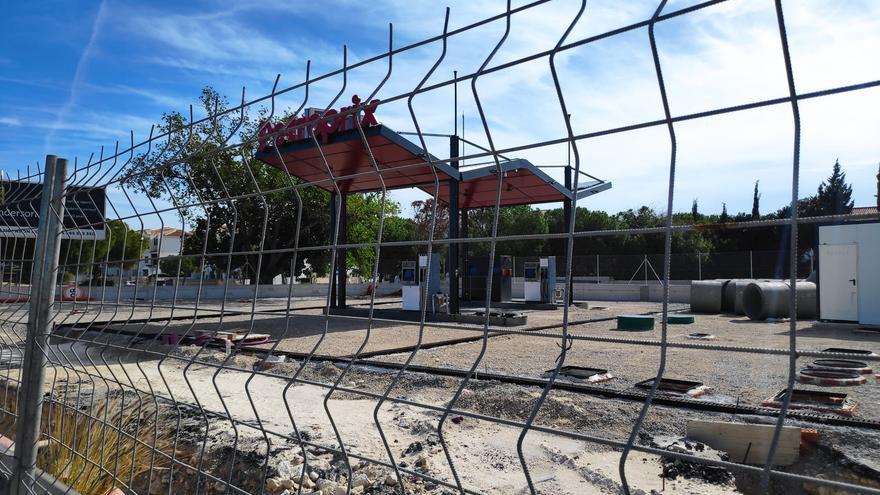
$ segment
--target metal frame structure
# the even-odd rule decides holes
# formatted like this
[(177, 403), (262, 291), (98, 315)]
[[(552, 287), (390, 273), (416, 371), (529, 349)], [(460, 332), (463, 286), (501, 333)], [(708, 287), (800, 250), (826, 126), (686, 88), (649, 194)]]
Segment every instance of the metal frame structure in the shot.
[[(66, 160), (47, 157), (44, 167), (20, 172), (16, 179), (43, 184), (41, 215), (35, 246), (22, 239), (3, 240), (0, 259), (19, 265), (18, 279), (2, 285), (2, 293), (17, 299), (0, 308), (0, 344), (24, 358), (0, 373), (7, 386), (0, 402), (0, 414), (16, 418), (15, 466), (0, 465), (14, 493), (47, 493), (35, 468), (40, 439), (69, 455), (57, 473), (70, 488), (94, 473), (109, 484), (133, 493), (173, 492), (174, 482), (189, 476), (196, 494), (218, 485), (224, 493), (249, 493), (237, 477), (236, 458), (244, 430), (257, 432), (266, 453), (284, 441), (301, 454), (304, 464), (297, 485), (300, 494), (315, 452), (332, 452), (338, 460), (341, 476), (351, 481), (359, 461), (393, 471), (398, 481), (395, 490), (403, 495), (417, 481), (432, 483), (457, 493), (480, 493), (486, 488), (460, 476), (455, 445), (448, 440), (449, 423), (459, 416), (519, 430), (515, 447), (527, 491), (538, 492), (524, 448), (528, 435), (538, 433), (620, 449), (621, 489), (630, 494), (624, 463), (636, 451), (760, 475), (765, 491), (773, 478), (866, 493), (880, 493), (876, 488), (774, 469), (773, 460), (786, 419), (806, 417), (790, 409), (798, 357), (810, 356), (880, 361), (880, 357), (799, 350), (794, 317), (789, 321), (787, 348), (771, 349), (670, 341), (667, 330), (672, 234), (710, 227), (672, 224), (676, 174), (676, 124), (777, 105), (790, 105), (794, 124), (790, 218), (722, 225), (730, 230), (779, 225), (789, 227), (790, 311), (795, 316), (798, 225), (853, 220), (850, 216), (799, 218), (797, 214), (800, 137), (799, 102), (880, 87), (880, 79), (806, 93), (796, 91), (781, 0), (774, 2), (788, 85), (787, 95), (682, 115), (670, 108), (654, 31), (657, 24), (715, 7), (725, 0), (710, 0), (667, 13), (662, 0), (650, 18), (589, 37), (569, 39), (575, 26), (590, 15), (584, 0), (553, 48), (499, 63), (493, 61), (514, 28), (512, 21), (549, 1), (537, 0), (472, 23), (450, 30), (448, 9), (439, 34), (403, 47), (395, 47), (392, 28), (386, 52), (349, 65), (345, 49), (341, 68), (315, 77), (307, 66), (304, 82), (279, 88), (280, 75), (269, 94), (237, 105), (217, 109), (201, 120), (190, 117), (141, 141), (118, 145), (65, 168)], [(569, 305), (564, 305), (560, 323), (525, 331), (489, 327), (490, 293), (486, 293), (484, 325), (472, 329), (479, 350), (469, 368), (449, 371), (458, 380), (449, 400), (438, 406), (401, 395), (401, 382), (414, 374), (431, 371), (414, 363), (429, 329), (463, 327), (427, 321), (424, 301), (419, 316), (417, 341), (394, 368), (382, 394), (350, 386), (347, 378), (368, 360), (371, 335), (384, 320), (375, 316), (376, 290), (370, 295), (367, 318), (333, 314), (330, 307), (345, 304), (345, 250), (367, 248), (375, 254), (370, 282), (378, 284), (378, 264), (384, 248), (418, 246), (429, 253), (445, 245), (454, 260), (461, 245), (488, 244), (490, 265), (499, 242), (533, 239), (564, 239), (567, 251), (561, 262), (570, 283), (576, 238), (658, 234), (665, 236), (660, 339), (622, 339), (572, 333)], [(256, 284), (244, 302), (237, 302), (230, 279), (223, 281), (220, 301), (209, 302), (206, 280), (199, 279), (194, 300), (179, 297), (180, 287), (136, 286), (123, 298), (121, 272), (115, 289), (91, 287), (85, 300), (59, 301), (54, 285), (63, 274), (92, 274), (98, 267), (138, 262), (142, 252), (100, 250), (97, 240), (69, 244), (60, 254), (65, 200), (83, 186), (113, 189), (103, 222), (74, 226), (80, 230), (96, 229), (113, 220), (124, 221), (123, 235), (144, 231), (147, 223), (174, 224), (190, 234), (195, 229), (188, 215), (197, 210), (202, 227), (224, 239), (218, 246), (207, 242), (179, 257), (196, 259), (201, 272), (208, 265), (231, 268), (234, 260), (254, 256), (257, 281), (269, 256), (289, 255), (291, 267), (314, 254), (328, 253), (329, 275), (340, 274), (321, 299), (320, 329), (309, 352), (295, 355), (292, 373), (238, 364), (236, 358), (249, 352), (274, 356), (286, 353), (278, 344), (298, 330), (297, 318), (302, 315), (291, 279), (283, 308), (272, 313), (259, 306), (264, 288)], [(353, 69), (366, 66), (384, 68), (384, 76), (363, 101), (372, 102), (392, 75), (395, 56), (423, 47), (436, 49), (436, 59), (411, 90), (383, 96), (378, 105), (405, 104), (418, 140), (411, 150), (424, 153), (423, 163), (386, 169), (376, 159), (368, 140), (371, 129), (354, 128), (369, 162), (368, 171), (336, 176), (324, 152), (327, 146), (312, 134), (307, 146), (315, 150), (327, 176), (299, 182), (286, 174), (281, 182), (263, 182), (264, 165), (254, 150), (261, 136), (246, 127), (248, 113), (267, 106), (269, 120), (275, 115), (278, 96), (302, 91), (301, 105), (291, 113), (298, 116), (310, 100), (309, 90), (317, 82), (340, 82), (337, 94), (322, 104), (321, 116), (300, 127), (332, 124), (338, 116), (329, 112), (346, 92)], [(776, 418), (772, 446), (763, 467), (718, 460), (643, 445), (637, 440), (652, 405), (689, 408), (689, 401), (670, 402), (657, 396), (657, 387), (665, 373), (668, 350), (681, 348), (778, 356), (787, 361), (787, 383), (780, 410), (762, 413)], [(575, 135), (556, 57), (598, 41), (646, 29), (664, 113), (662, 118)], [(603, 231), (577, 231), (574, 216), (579, 200), (610, 186), (586, 174), (590, 164), (578, 147), (597, 137), (662, 126), (668, 131), (670, 147), (665, 227)], [(540, 423), (539, 416), (550, 395), (568, 386), (558, 380), (576, 341), (635, 345), (656, 350), (659, 362), (654, 381), (648, 392), (612, 397), (642, 403), (627, 439), (608, 438), (600, 432), (566, 429)], [(523, 419), (512, 419), (463, 408), (462, 396), (477, 377), (486, 356), (489, 339), (499, 335), (520, 335), (557, 342), (560, 349), (551, 373), (527, 384), (542, 389)], [(498, 227), (506, 171), (528, 166), (504, 156), (554, 145), (570, 145), (574, 163), (557, 189), (570, 195), (565, 203), (566, 231), (548, 234), (500, 235)], [(546, 60), (566, 131), (562, 136), (501, 147), (481, 101), (480, 78)], [(451, 138), (449, 158), (431, 155), (413, 99), (465, 82), (469, 83), (487, 146), (462, 154), (458, 136)], [(426, 165), (431, 175), (426, 189), (435, 201), (426, 240), (383, 241), (388, 174)], [(437, 475), (399, 463), (381, 415), (394, 405), (406, 405), (436, 414), (434, 429), (449, 470)], [(441, 183), (454, 184), (457, 173), (463, 178), (494, 177), (491, 234), (481, 237), (464, 235), (467, 216), (453, 215), (448, 239), (434, 238)], [(372, 401), (374, 422), (386, 456), (367, 456), (345, 441), (329, 401), (344, 392)], [(434, 82), (433, 76), (446, 59), (448, 40), (491, 23), (504, 29), (477, 70)], [(348, 242), (345, 192), (339, 185), (367, 178), (377, 182), (381, 205), (374, 241)], [(322, 348), (335, 321), (353, 322), (366, 332), (354, 351), (340, 361), (339, 373), (328, 382), (311, 374), (316, 362), (328, 359)], [(295, 385), (319, 388), (332, 433), (320, 439), (305, 433), (297, 405), (288, 398)], [(323, 243), (306, 244), (303, 216), (309, 190), (330, 191), (330, 220)], [(81, 448), (40, 420), (40, 412), (74, 423), (69, 426), (117, 439), (97, 456), (87, 443)], [(229, 345), (219, 360), (206, 342), (187, 354), (182, 343), (204, 335), (204, 324), (217, 336), (232, 317), (241, 317), (242, 338)], [(283, 384), (275, 400), (291, 420), (282, 430), (266, 423), (259, 413), (266, 398), (253, 389), (253, 381), (264, 379)], [(290, 244), (271, 248), (268, 196), (283, 195), (293, 207), (279, 215), (295, 227)], [(210, 426), (230, 424), (232, 438), (231, 459), (218, 470), (208, 469)], [(282, 317), (281, 338), (255, 351), (247, 342), (262, 316)], [(223, 380), (230, 373), (243, 378), (244, 392), (231, 397), (223, 393)], [(149, 458), (149, 470), (121, 469), (117, 461), (127, 455)], [(234, 241), (247, 222), (256, 223), (256, 242), (243, 246)], [(190, 425), (198, 431), (191, 456), (182, 455)], [(459, 170), (463, 161), (489, 160), (489, 166), (479, 170)], [(268, 453), (262, 461), (259, 492), (270, 473)], [(5, 197), (6, 204), (30, 205), (35, 197)], [(173, 432), (169, 447), (158, 440), (165, 427)], [(462, 200), (456, 187), (449, 204), (457, 211)], [(287, 170), (284, 156), (276, 146), (274, 159)], [(211, 370), (210, 380), (198, 383), (197, 372)], [(348, 111), (360, 116), (366, 107), (357, 104)], [(8, 227), (17, 226), (15, 218), (2, 218)], [(171, 293), (170, 304), (160, 295), (166, 288)], [(202, 146), (204, 136), (211, 136), (213, 146)], [(210, 181), (196, 174), (201, 166)], [(850, 425), (876, 427), (870, 421)], [(289, 128), (269, 135), (280, 138)]]
[[(325, 142), (321, 151), (312, 140), (305, 139), (276, 144), (255, 152), (256, 158), (289, 174), (304, 182), (319, 181), (332, 172), (347, 171), (343, 175), (359, 175), (362, 170), (371, 168), (365, 161), (366, 149), (350, 145), (363, 137), (373, 165), (383, 173), (375, 179), (337, 180), (330, 184), (323, 183), (319, 185), (331, 193), (329, 204), (331, 230), (335, 230), (337, 216), (339, 242), (345, 245), (348, 220), (346, 195), (352, 193), (383, 192), (404, 188), (419, 188), (432, 195), (431, 173), (443, 178), (444, 184), (433, 197), (449, 206), (448, 239), (461, 238), (459, 218), (467, 219), (467, 210), (494, 206), (494, 176), (504, 174), (509, 192), (515, 191), (520, 195), (512, 200), (508, 193), (499, 206), (561, 202), (566, 206), (566, 220), (570, 214), (570, 203), (612, 188), (612, 182), (596, 179), (574, 191), (571, 185), (571, 167), (565, 166), (566, 185), (561, 184), (528, 160), (503, 157), (498, 166), (488, 165), (459, 171), (457, 162), (445, 163), (383, 124), (372, 127), (353, 129), (334, 134), (329, 143)], [(452, 244), (447, 257), (447, 268), (449, 287), (449, 309), (454, 315), (459, 312), (460, 258), (456, 244)], [(330, 297), (330, 308), (346, 307), (346, 250), (340, 249), (336, 256), (337, 267)], [(460, 136), (432, 134), (433, 137), (448, 137), (450, 141), (450, 157), (458, 156)], [(381, 157), (389, 155), (394, 156), (388, 163)], [(512, 184), (514, 177), (519, 179), (517, 187)], [(339, 201), (333, 188), (338, 187)], [(322, 170), (322, 159), (328, 170)], [(351, 116), (340, 116), (343, 121)], [(542, 187), (541, 193), (533, 191)]]

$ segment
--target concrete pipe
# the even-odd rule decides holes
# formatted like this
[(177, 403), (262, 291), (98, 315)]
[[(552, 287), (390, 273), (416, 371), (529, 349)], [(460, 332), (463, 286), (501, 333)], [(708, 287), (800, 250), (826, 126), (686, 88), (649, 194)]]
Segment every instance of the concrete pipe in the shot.
[(752, 283), (771, 282), (774, 280), (764, 279), (739, 279), (737, 280), (732, 280), (729, 285), (733, 289), (731, 291), (734, 295), (733, 313), (737, 315), (746, 315), (743, 305), (743, 295), (747, 286)]
[(725, 313), (735, 313), (736, 289), (736, 283), (745, 279), (730, 279), (724, 285), (721, 311)]
[(756, 281), (754, 280), (737, 280), (735, 281), (731, 281), (730, 285), (734, 287), (733, 291), (735, 295), (734, 302), (734, 310), (733, 312), (737, 315), (744, 315), (745, 313), (742, 303), (744, 291), (747, 286)]
[(705, 280), (703, 281), (692, 281), (690, 289), (690, 298), (691, 312), (716, 314), (721, 312), (722, 297), (724, 286), (727, 282), (726, 280)]
[[(788, 297), (790, 287), (787, 282), (775, 281), (762, 281), (748, 284), (743, 293), (742, 304), (746, 315), (752, 320), (764, 320), (768, 318), (785, 318), (789, 316)], [(817, 293), (816, 284), (804, 281), (797, 283), (797, 318), (817, 318)]]

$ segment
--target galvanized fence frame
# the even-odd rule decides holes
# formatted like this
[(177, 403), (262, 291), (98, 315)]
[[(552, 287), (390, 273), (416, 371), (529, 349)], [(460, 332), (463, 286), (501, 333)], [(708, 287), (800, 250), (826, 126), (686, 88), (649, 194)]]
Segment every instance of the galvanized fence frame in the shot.
[[(463, 480), (456, 468), (455, 448), (445, 437), (451, 417), (468, 418), (519, 429), (516, 451), (528, 492), (539, 492), (522, 447), (532, 431), (621, 449), (619, 471), (623, 492), (630, 493), (624, 462), (635, 451), (760, 474), (766, 490), (772, 477), (867, 493), (880, 493), (879, 489), (773, 469), (772, 460), (787, 416), (796, 373), (795, 360), (800, 356), (853, 357), (847, 354), (798, 351), (796, 337), (797, 317), (790, 318), (787, 348), (772, 349), (670, 342), (667, 331), (672, 234), (708, 227), (672, 224), (676, 171), (676, 123), (777, 105), (791, 105), (794, 122), (790, 218), (723, 225), (725, 229), (789, 226), (790, 314), (796, 315), (797, 226), (852, 219), (844, 216), (799, 218), (797, 212), (800, 138), (799, 101), (879, 87), (880, 80), (798, 94), (790, 57), (781, 0), (774, 2), (789, 91), (787, 96), (676, 116), (668, 101), (654, 30), (655, 24), (716, 6), (725, 0), (711, 0), (665, 14), (663, 0), (649, 19), (573, 42), (569, 37), (577, 23), (590, 15), (584, 0), (554, 47), (493, 66), (493, 58), (504, 47), (517, 17), (547, 2), (540, 0), (501, 13), (457, 29), (449, 29), (449, 10), (439, 35), (396, 49), (391, 28), (387, 52), (350, 65), (345, 55), (341, 69), (313, 77), (308, 66), (303, 83), (278, 89), (279, 78), (268, 95), (233, 105), (196, 120), (192, 115), (173, 128), (136, 143), (133, 131), (130, 143), (67, 167), (67, 160), (48, 156), (43, 169), (17, 176), (21, 182), (42, 183), (42, 194), (4, 198), (6, 203), (28, 208), (40, 197), (39, 222), (29, 254), (27, 239), (13, 237), (1, 247), (3, 264), (18, 263), (18, 279), (1, 282), (4, 294), (16, 299), (0, 310), (3, 351), (23, 357), (20, 367), (10, 366), (3, 375), (7, 385), (0, 412), (16, 418), (14, 464), (1, 467), (11, 478), (11, 493), (72, 492), (68, 487), (94, 471), (128, 492), (172, 492), (175, 477), (193, 476), (196, 492), (212, 486), (227, 493), (248, 493), (237, 483), (234, 453), (223, 475), (205, 468), (208, 430), (213, 421), (231, 424), (237, 448), (241, 428), (260, 431), (268, 453), (277, 438), (297, 447), (304, 463), (295, 491), (304, 493), (310, 457), (316, 451), (336, 454), (344, 478), (353, 481), (355, 465), (366, 463), (392, 470), (401, 495), (410, 483), (431, 483), (457, 493), (479, 493), (485, 488)], [(259, 284), (243, 309), (229, 310), (226, 291), (218, 310), (201, 301), (203, 279), (195, 302), (178, 301), (176, 294), (169, 306), (157, 299), (157, 286), (135, 287), (131, 301), (121, 299), (121, 289), (108, 299), (106, 283), (82, 300), (59, 301), (55, 285), (65, 272), (90, 273), (117, 263), (120, 267), (139, 261), (141, 252), (100, 253), (97, 240), (82, 240), (61, 253), (62, 234), (72, 231), (96, 231), (114, 219), (137, 224), (133, 231), (145, 232), (144, 219), (156, 218), (164, 229), (169, 218), (187, 235), (187, 211), (201, 209), (209, 226), (213, 222), (207, 206), (221, 204), (232, 213), (223, 226), (233, 236), (248, 213), (238, 211), (247, 201), (263, 202), (260, 243), (247, 249), (209, 249), (207, 239), (197, 255), (180, 254), (197, 259), (202, 272), (207, 264), (232, 266), (233, 257), (257, 256), (255, 271), (258, 280), (265, 258), (280, 252), (292, 255), (291, 268), (310, 253), (329, 252), (330, 276), (336, 272), (338, 251), (372, 249), (375, 257), (371, 279), (375, 288), (382, 249), (415, 245), (428, 251), (476, 243), (490, 246), (489, 286), (498, 242), (538, 239), (565, 239), (564, 274), (571, 281), (575, 239), (587, 237), (662, 234), (665, 238), (660, 339), (649, 340), (601, 337), (570, 333), (569, 305), (563, 305), (561, 322), (535, 331), (490, 328), (488, 293), (482, 327), (474, 330), (481, 347), (470, 368), (462, 371), (451, 399), (442, 406), (398, 396), (398, 382), (420, 369), (414, 363), (428, 329), (445, 327), (429, 320), (424, 296), (418, 322), (418, 340), (382, 394), (346, 385), (345, 378), (359, 364), (370, 365), (363, 356), (375, 324), (376, 290), (370, 294), (368, 315), (356, 320), (367, 333), (331, 384), (315, 380), (306, 374), (307, 367), (325, 359), (320, 348), (337, 316), (331, 312), (331, 283), (323, 303), (322, 330), (311, 351), (301, 358), (293, 376), (274, 374), (271, 369), (244, 369), (233, 362), (242, 344), (234, 344), (220, 363), (203, 358), (203, 346), (190, 356), (176, 354), (182, 338), (195, 334), (199, 312), (219, 318), (218, 331), (227, 315), (245, 316), (246, 336), (254, 332), (256, 319), (261, 316)], [(606, 231), (577, 231), (571, 214), (564, 233), (501, 236), (498, 230), (506, 155), (552, 145), (569, 145), (573, 154), (573, 191), (589, 168), (578, 147), (588, 139), (658, 126), (667, 128), (670, 142), (668, 199), (664, 227)], [(420, 95), (469, 82), (487, 144), (470, 153), (446, 158), (426, 157), (433, 174), (433, 207), (427, 239), (383, 241), (387, 189), (382, 175), (396, 169), (381, 168), (361, 126), (356, 126), (373, 170), (362, 176), (334, 176), (314, 127), (338, 121), (332, 110), (347, 91), (349, 73), (362, 66), (382, 66), (386, 72), (367, 97), (346, 110), (355, 118), (395, 102), (406, 105), (421, 148), (428, 152), (430, 133), (423, 132), (412, 101)], [(655, 401), (670, 347), (787, 356), (789, 377), (767, 462), (760, 467), (658, 449), (637, 442), (645, 419)], [(536, 421), (549, 395), (559, 387), (560, 372), (574, 341), (627, 343), (656, 349), (660, 359), (654, 382), (625, 442), (598, 433), (563, 430)], [(575, 135), (555, 57), (597, 41), (643, 29), (647, 31), (665, 118)], [(514, 420), (459, 408), (460, 399), (479, 372), (491, 336), (499, 334), (558, 340), (560, 350), (550, 375), (535, 381), (542, 391), (524, 420)], [(546, 58), (567, 134), (562, 137), (499, 148), (480, 98), (478, 79)], [(491, 236), (435, 239), (439, 188), (438, 165), (466, 161), (493, 164), (497, 179)], [(401, 465), (384, 431), (379, 412), (394, 403), (437, 413), (436, 436), (450, 470), (442, 476)], [(282, 143), (290, 131), (306, 133), (327, 169), (328, 178), (309, 182), (294, 180), (267, 190), (261, 185), (254, 150), (265, 139)], [(368, 457), (346, 445), (329, 404), (333, 395), (345, 393), (375, 401), (373, 417), (387, 457)], [(347, 242), (341, 220), (346, 213), (340, 182), (361, 179), (368, 175), (381, 183), (376, 240), (368, 242)], [(249, 113), (268, 105), (267, 122), (281, 114), (275, 99), (293, 91), (303, 91), (303, 102), (291, 115), (299, 115), (309, 101), (309, 88), (317, 82), (339, 79), (342, 86), (316, 119), (283, 128), (260, 127), (257, 133), (244, 134)], [(504, 30), (477, 71), (429, 83), (446, 56), (448, 39), (495, 22)], [(329, 184), (335, 191), (327, 244), (300, 246), (304, 197), (307, 189)], [(393, 57), (425, 46), (438, 49), (436, 61), (411, 90), (373, 102), (393, 72)], [(288, 392), (297, 384), (323, 388), (323, 409), (332, 427), (333, 439), (313, 439), (298, 428), (296, 405), (288, 402)], [(115, 436), (117, 449), (94, 458), (53, 433), (41, 415), (59, 414), (60, 422), (83, 419), (89, 433)], [(282, 398), (293, 432), (275, 431), (263, 424), (250, 384), (261, 376), (285, 381)], [(87, 195), (74, 187), (109, 187), (120, 192), (101, 221), (67, 225), (62, 220), (73, 196)], [(266, 249), (269, 215), (267, 196), (290, 193), (296, 206), (294, 245), (279, 249)], [(69, 451), (64, 479), (46, 488), (44, 475), (36, 469), (38, 449), (45, 440)], [(186, 414), (199, 419), (204, 439), (196, 453), (184, 459), (180, 451)], [(190, 381), (190, 369), (213, 368), (212, 386), (222, 410), (203, 406), (208, 394)], [(218, 379), (227, 369), (247, 374), (244, 397), (224, 397)], [(182, 377), (194, 401), (177, 397), (162, 370), (165, 363), (183, 364)], [(123, 472), (109, 458), (137, 454), (150, 456), (149, 473)], [(215, 174), (213, 190), (198, 186), (189, 166), (197, 162)], [(170, 452), (157, 446), (160, 421), (176, 423)], [(288, 298), (282, 310), (287, 335), (295, 314), (292, 270)], [(188, 325), (174, 340), (160, 341), (178, 313)], [(256, 420), (238, 419), (230, 403), (246, 400)], [(223, 176), (217, 162), (225, 157), (236, 163), (241, 177)], [(117, 410), (95, 403), (99, 392), (115, 397)], [(238, 179), (253, 187), (249, 192), (230, 192), (227, 183)], [(116, 342), (105, 312), (113, 326), (128, 328), (127, 341)], [(202, 136), (221, 131), (211, 147), (198, 147)], [(178, 196), (173, 180), (192, 188), (191, 197)], [(163, 190), (166, 204), (152, 200), (150, 186)], [(267, 454), (259, 484), (261, 492), (270, 472)], [(5, 228), (28, 229), (15, 219), (3, 218)], [(159, 382), (145, 370), (157, 359)], [(263, 355), (279, 354), (277, 341)], [(60, 326), (77, 332), (51, 334)], [(347, 495), (354, 490), (350, 482), (342, 487)], [(59, 345), (48, 346), (50, 333)], [(576, 212), (576, 198), (567, 207)]]

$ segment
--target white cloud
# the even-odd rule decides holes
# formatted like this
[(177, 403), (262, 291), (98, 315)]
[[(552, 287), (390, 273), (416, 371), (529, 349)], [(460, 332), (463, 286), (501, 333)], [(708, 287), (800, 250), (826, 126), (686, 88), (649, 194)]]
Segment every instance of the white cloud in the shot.
[[(248, 85), (250, 98), (268, 90), (275, 73), (282, 72), (282, 87), (300, 82), (306, 59), (315, 60), (312, 76), (341, 66), (341, 44), (351, 44), (350, 60), (359, 60), (384, 50), (385, 21), (394, 21), (396, 47), (441, 33), (444, 9), (434, 3), (389, 0), (374, 2), (338, 2), (335, 7), (278, 1), (238, 2), (233, 6), (192, 16), (113, 5), (123, 23), (112, 28), (153, 49), (147, 62), (168, 78), (184, 73), (221, 89)], [(656, 25), (656, 35), (672, 113), (678, 115), (788, 95), (773, 2), (733, 0)], [(752, 182), (760, 179), (765, 210), (776, 209), (788, 200), (791, 177), (792, 125), (790, 106), (781, 105), (677, 124), (678, 156), (675, 208), (685, 211), (696, 197), (704, 211), (718, 211), (723, 201), (733, 212), (750, 208)], [(663, 117), (646, 28), (559, 53), (556, 61), (575, 133), (585, 133)], [(880, 66), (874, 62), (880, 46), (880, 2), (834, 2), (830, 0), (785, 1), (786, 20), (798, 90), (803, 92), (880, 78)], [(838, 156), (855, 188), (857, 203), (873, 201), (873, 178), (880, 155), (880, 88), (802, 102), (802, 192), (812, 193)], [(614, 189), (587, 200), (585, 206), (613, 211), (643, 205), (665, 207), (670, 141), (663, 126), (578, 142), (582, 170), (614, 181)], [(480, 77), (477, 86), (497, 147), (511, 147), (564, 137), (564, 124), (546, 58)], [(513, 16), (511, 35), (496, 56), (493, 66), (555, 46), (579, 6), (579, 2), (552, 2)], [(447, 56), (431, 83), (476, 70), (503, 33), (503, 20), (450, 38)], [(113, 139), (133, 127), (140, 136), (148, 132), (151, 119), (98, 110), (79, 113), (56, 123), (59, 139)], [(655, 1), (627, 2), (591, 0), (568, 42), (647, 19), (656, 7)], [(440, 42), (395, 56), (393, 73), (378, 97), (385, 99), (411, 91), (440, 53)], [(358, 29), (343, 39), (321, 38), (321, 29), (310, 29), (308, 44), (296, 34), (264, 31), (254, 24), (255, 14), (310, 19), (310, 26), (330, 25), (343, 11)], [(413, 104), (424, 132), (452, 132), (452, 87), (417, 95)], [(162, 106), (182, 109), (186, 100), (151, 87), (104, 81), (93, 90), (134, 94)], [(485, 0), (453, 4), (449, 29), (504, 11), (504, 0)], [(386, 72), (384, 60), (350, 72), (345, 96), (370, 93)], [(459, 85), (459, 112), (467, 115), (467, 138), (487, 145), (468, 82)], [(380, 107), (379, 118), (397, 130), (413, 130), (405, 100)], [(566, 145), (515, 152), (541, 166), (566, 163)], [(339, 77), (312, 85), (309, 106), (326, 106), (341, 86)], [(278, 111), (298, 106), (303, 91), (295, 91), (278, 98)], [(446, 143), (431, 139), (429, 152), (445, 157)], [(404, 191), (395, 195), (406, 203), (422, 193)], [(666, 11), (684, 7), (684, 2), (674, 2)]]
[[(733, 1), (657, 25), (657, 38), (672, 114), (680, 115), (788, 95), (773, 3), (758, 6), (753, 2)], [(790, 106), (785, 104), (677, 124), (678, 156), (675, 209), (686, 210), (695, 196), (708, 209), (719, 210), (723, 201), (733, 211), (749, 209), (753, 181), (761, 180), (765, 210), (776, 209), (789, 200), (793, 132)], [(565, 95), (576, 133), (584, 133), (663, 117), (646, 28), (631, 33), (573, 49), (558, 60)], [(880, 78), (880, 67), (869, 58), (880, 50), (880, 17), (877, 3), (859, 5), (815, 1), (786, 4), (786, 18), (797, 86), (803, 92)], [(802, 102), (801, 194), (812, 194), (839, 155), (854, 186), (857, 204), (873, 202), (875, 163), (880, 159), (880, 145), (874, 136), (880, 135), (880, 90), (875, 89)], [(587, 206), (616, 210), (642, 205), (665, 206), (670, 143), (664, 126), (648, 131), (639, 131), (579, 142), (583, 169), (614, 181), (616, 188), (586, 201)], [(516, 146), (564, 136), (563, 123), (545, 58), (517, 69), (485, 76), (478, 84), (497, 145)], [(572, 14), (558, 15), (552, 23), (541, 16), (545, 9), (539, 8), (525, 16), (514, 16), (513, 27), (531, 34), (525, 38), (512, 38), (498, 54), (501, 61), (552, 46)], [(517, 153), (539, 164), (565, 163), (565, 146)], [(498, 30), (472, 47), (471, 58), (479, 60), (496, 43)], [(447, 106), (437, 94), (431, 101), (441, 112), (424, 111), (424, 115), (449, 122)], [(593, 32), (590, 7), (575, 33)], [(466, 88), (462, 99), (470, 101), (470, 88)], [(474, 117), (473, 104), (462, 105)], [(615, 27), (612, 22), (602, 21), (603, 28)]]
[(86, 64), (87, 64), (96, 46), (98, 36), (102, 26), (106, 13), (106, 2), (102, 1), (100, 5), (93, 21), (90, 35), (86, 45), (80, 55), (70, 87), (68, 99), (62, 107), (56, 114), (54, 123), (50, 126), (49, 132), (45, 135), (43, 155), (47, 154), (47, 150), (55, 144), (54, 139), (57, 131), (63, 127), (70, 113), (76, 105), (81, 85), (85, 77), (84, 73)]
[(157, 105), (165, 107), (166, 111), (172, 108), (179, 109), (187, 107), (191, 101), (191, 99), (175, 96), (162, 91), (158, 91), (121, 84), (104, 84), (106, 85), (86, 83), (85, 87), (90, 90), (98, 92), (121, 95), (142, 97)]
[(0, 125), (13, 126), (21, 126), (22, 124), (19, 118), (12, 116), (14, 117), (7, 117), (3, 116), (5, 117), (0, 117)]

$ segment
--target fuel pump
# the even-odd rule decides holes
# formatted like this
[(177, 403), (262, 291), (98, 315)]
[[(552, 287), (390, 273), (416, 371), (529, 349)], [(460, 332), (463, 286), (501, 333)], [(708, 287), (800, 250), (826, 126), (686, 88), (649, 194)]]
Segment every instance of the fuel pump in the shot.
[(492, 285), (491, 300), (495, 302), (511, 302), (513, 269), (513, 258), (509, 255), (500, 255), (497, 260), (493, 276)]
[[(472, 257), (464, 260), (463, 265), (462, 288), (461, 299), (467, 301), (476, 301), (481, 303), (485, 301), (490, 261), (488, 257)], [(512, 291), (513, 267), (513, 257), (509, 255), (498, 255), (493, 266), (493, 272), (490, 297), (492, 302), (510, 302)]]
[(524, 297), (526, 301), (533, 302), (540, 301), (541, 297), (541, 293), (540, 270), (538, 262), (524, 262)]
[[(418, 261), (401, 261), (402, 310), (420, 311), (421, 303), (423, 294), (427, 297), (429, 302), (434, 295), (440, 292), (440, 257), (435, 255), (430, 258), (425, 255), (420, 255)], [(427, 308), (431, 311), (432, 305), (427, 303)]]
[(556, 284), (556, 274), (555, 257), (542, 257), (536, 262), (528, 262), (524, 263), (524, 297), (527, 302), (554, 303)]
[(555, 303), (556, 275), (555, 256), (543, 258), (540, 259), (541, 283), (541, 303)]

